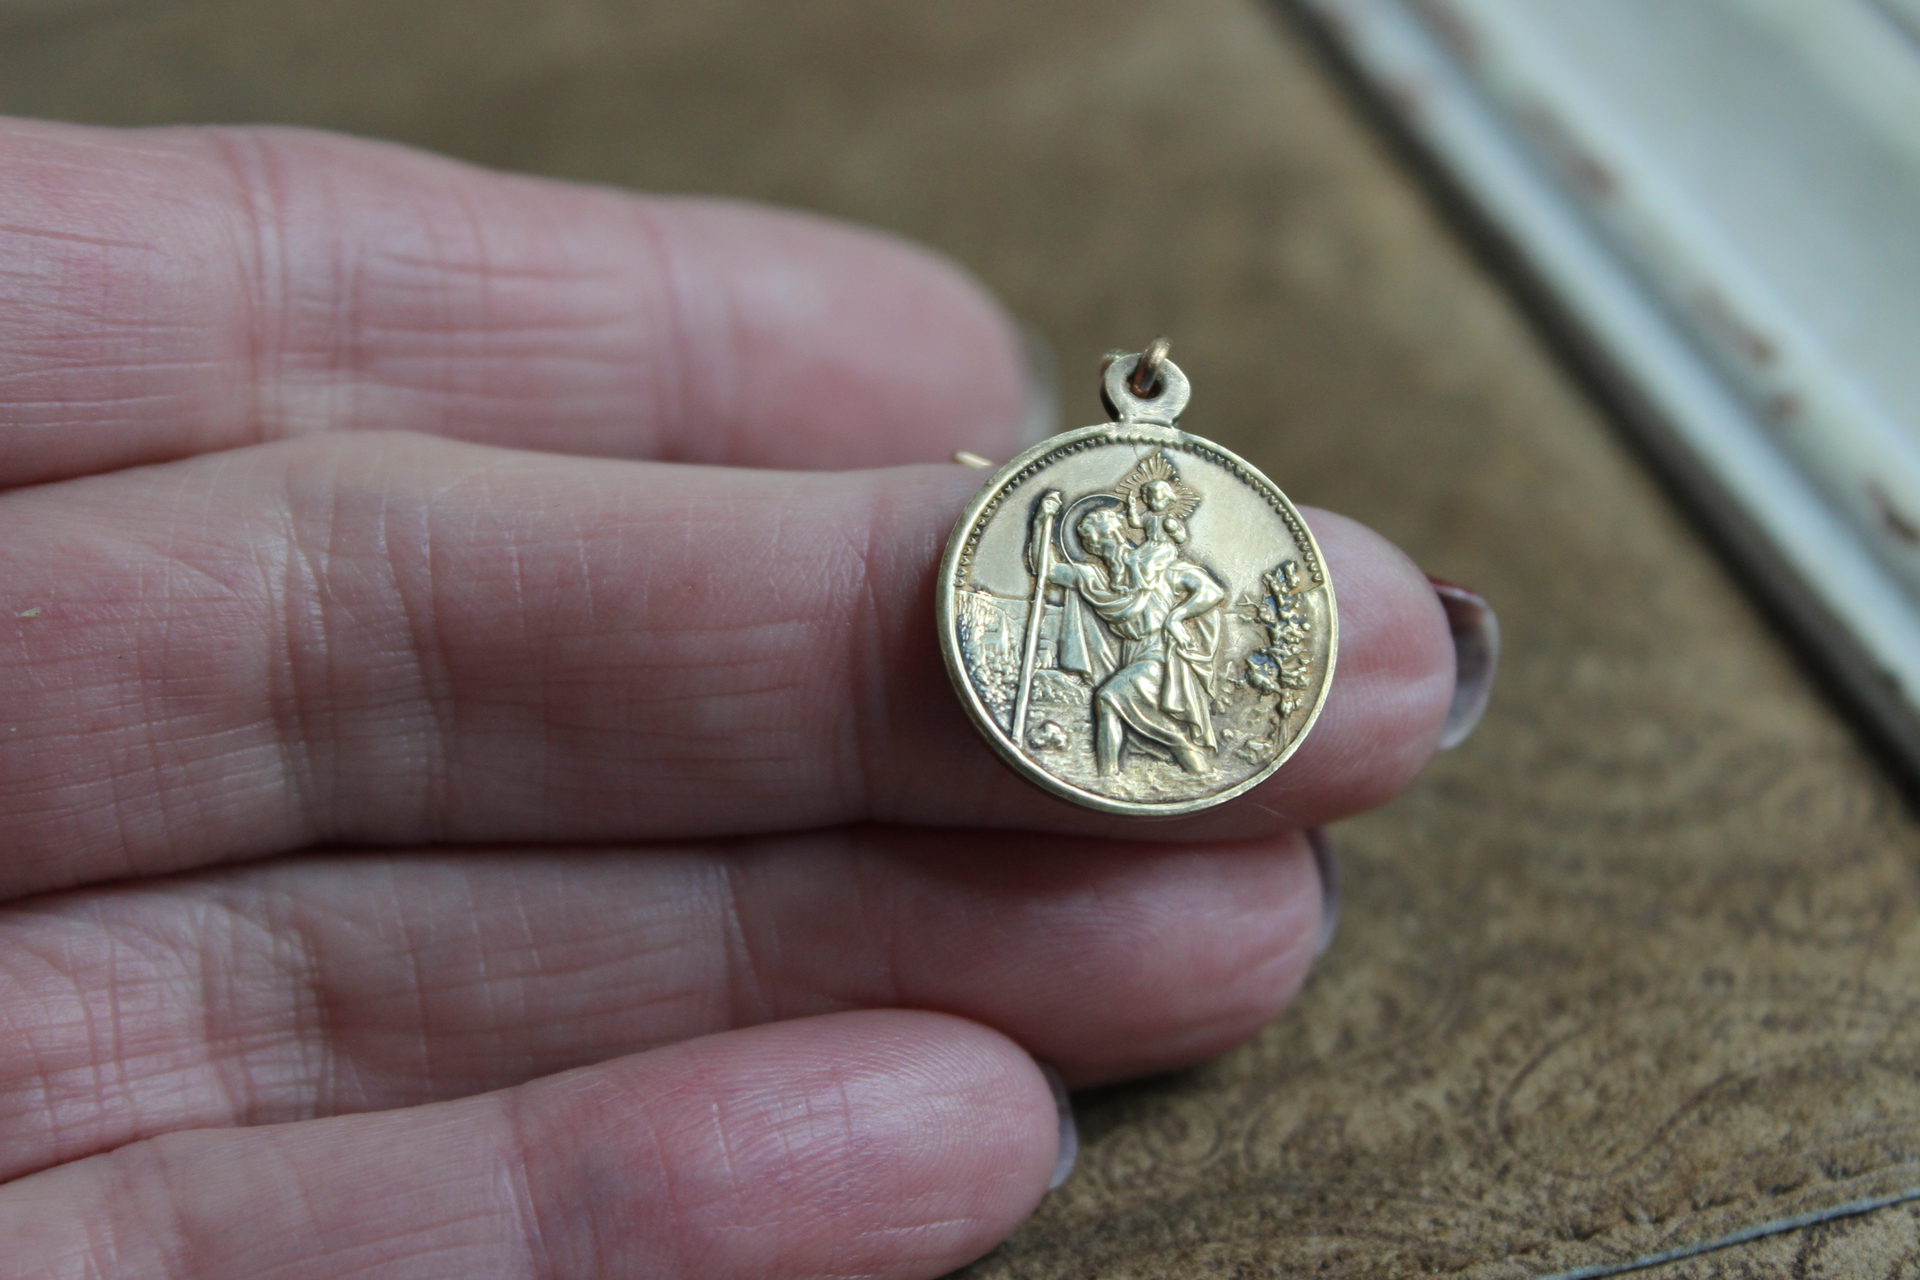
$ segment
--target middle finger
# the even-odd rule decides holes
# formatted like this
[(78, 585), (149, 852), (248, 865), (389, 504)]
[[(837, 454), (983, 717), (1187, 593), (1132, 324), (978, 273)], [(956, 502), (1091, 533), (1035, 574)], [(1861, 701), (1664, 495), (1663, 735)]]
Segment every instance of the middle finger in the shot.
[(9, 833), (0, 896), (337, 842), (636, 840), (732, 834), (868, 820), (1021, 827), (1158, 839), (1241, 838), (1329, 820), (1392, 795), (1431, 754), (1451, 694), (1453, 660), (1443, 615), (1428, 585), (1398, 551), (1358, 526), (1325, 514), (1311, 516), (1340, 590), (1342, 651), (1332, 692), (1316, 730), (1284, 770), (1240, 801), (1179, 822), (1145, 824), (1079, 809), (1019, 781), (969, 728), (947, 684), (933, 635), (931, 585), (946, 532), (979, 476), (954, 466), (804, 475), (563, 458), (414, 437), (318, 436), (0, 496), (9, 615), (0, 625), (0, 814)]

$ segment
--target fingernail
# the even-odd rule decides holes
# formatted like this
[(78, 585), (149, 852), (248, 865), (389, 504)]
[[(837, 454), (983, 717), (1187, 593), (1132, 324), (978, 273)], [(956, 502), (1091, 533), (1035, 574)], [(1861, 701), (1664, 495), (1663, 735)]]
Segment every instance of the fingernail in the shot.
[(1020, 448), (1024, 449), (1057, 432), (1059, 428), (1059, 403), (1057, 362), (1052, 344), (1037, 330), (1023, 323), (1019, 327), (1025, 365), (1027, 394), (1025, 416), (1022, 424)]
[(1320, 922), (1315, 944), (1316, 956), (1324, 953), (1331, 944), (1337, 929), (1341, 904), (1341, 888), (1338, 857), (1330, 838), (1323, 828), (1311, 828), (1305, 834), (1319, 875), (1322, 899)]
[(1059, 1073), (1046, 1063), (1037, 1063), (1048, 1083), (1053, 1095), (1058, 1115), (1058, 1141), (1056, 1163), (1047, 1188), (1049, 1192), (1057, 1189), (1065, 1183), (1075, 1167), (1079, 1148), (1078, 1134), (1069, 1094)]
[(1460, 744), (1473, 732), (1486, 710), (1495, 676), (1500, 646), (1498, 616), (1480, 594), (1444, 580), (1428, 577), (1446, 613), (1456, 657), (1456, 681), (1452, 699), (1438, 744), (1441, 749), (1450, 749)]

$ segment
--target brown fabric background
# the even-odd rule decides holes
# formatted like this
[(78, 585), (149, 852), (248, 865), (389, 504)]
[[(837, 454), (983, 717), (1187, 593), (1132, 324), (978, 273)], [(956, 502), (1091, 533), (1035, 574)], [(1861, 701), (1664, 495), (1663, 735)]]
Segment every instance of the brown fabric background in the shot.
[[(873, 221), (940, 246), (989, 280), (1060, 352), (1069, 425), (1098, 420), (1092, 377), (1099, 352), (1168, 331), (1197, 390), (1188, 423), (1258, 460), (1293, 496), (1364, 517), (1434, 570), (1491, 596), (1506, 627), (1506, 666), (1487, 723), (1398, 803), (1339, 828), (1349, 891), (1343, 932), (1298, 1006), (1249, 1047), (1189, 1073), (1082, 1097), (1082, 1169), (1012, 1242), (967, 1273), (976, 1278), (1527, 1276), (1633, 1256), (1920, 1182), (1920, 834), (1889, 786), (1691, 532), (1360, 120), (1290, 25), (1243, 0), (808, 0), (336, 0), (308, 6), (255, 0), (12, 0), (0, 8), (0, 110), (110, 123), (278, 119), (392, 137), (499, 166), (643, 187), (733, 192)], [(1898, 1207), (1649, 1272), (1660, 1277), (1919, 1275), (1920, 1215)]]

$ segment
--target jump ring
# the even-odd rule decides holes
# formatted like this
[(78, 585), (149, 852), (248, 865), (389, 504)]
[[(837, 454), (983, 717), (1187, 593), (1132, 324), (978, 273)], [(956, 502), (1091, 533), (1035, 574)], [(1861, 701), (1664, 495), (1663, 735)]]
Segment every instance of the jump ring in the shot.
[(1171, 341), (1163, 335), (1154, 339), (1142, 353), (1128, 383), (1129, 390), (1143, 399), (1149, 399), (1158, 394), (1161, 381), (1160, 372), (1170, 353)]

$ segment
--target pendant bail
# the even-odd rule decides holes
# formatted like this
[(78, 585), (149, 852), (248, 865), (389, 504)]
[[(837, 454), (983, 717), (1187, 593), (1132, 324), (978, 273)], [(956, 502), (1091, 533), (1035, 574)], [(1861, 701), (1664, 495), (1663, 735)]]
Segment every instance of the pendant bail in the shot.
[(1196, 812), (1249, 792), (1271, 777), (1309, 734), (1327, 700), (1338, 648), (1339, 614), (1320, 550), (1295, 506), (1253, 464), (1175, 425), (1192, 391), (1161, 338), (1140, 353), (1111, 352), (1099, 382), (1113, 421), (1055, 434), (1005, 463), (978, 490), (950, 534), (938, 581), (936, 612), (942, 654), (962, 705), (987, 743), (1022, 777), (1053, 794), (1101, 812), (1156, 818)]
[[(1117, 357), (1108, 365), (1102, 380), (1106, 407), (1117, 424), (1146, 424), (1173, 427), (1191, 398), (1191, 383), (1176, 364), (1166, 358), (1167, 342), (1159, 338), (1146, 352)], [(1136, 370), (1157, 354), (1159, 358), (1156, 381), (1159, 385), (1149, 397), (1134, 391)]]

